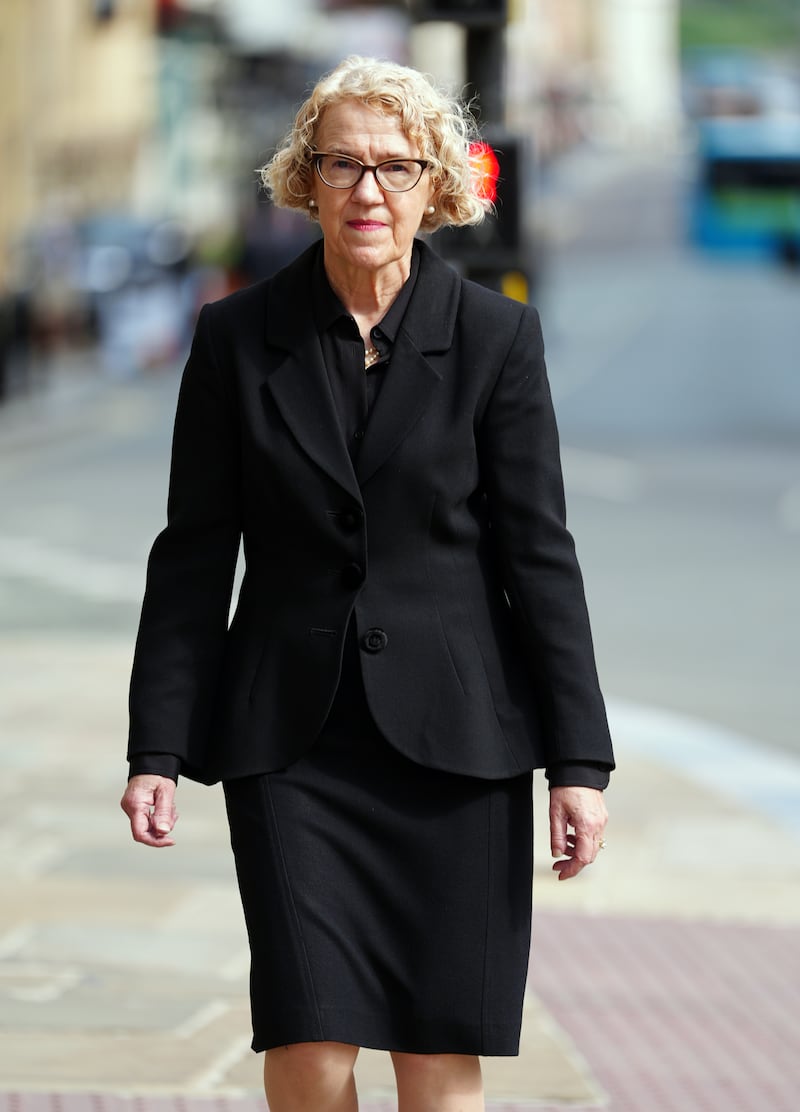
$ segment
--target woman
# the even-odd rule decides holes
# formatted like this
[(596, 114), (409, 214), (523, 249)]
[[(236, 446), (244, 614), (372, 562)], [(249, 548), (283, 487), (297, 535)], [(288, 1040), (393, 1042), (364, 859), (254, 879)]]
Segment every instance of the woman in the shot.
[[(122, 801), (136, 840), (151, 846), (171, 846), (177, 774), (210, 783), (222, 780), (252, 954), (253, 1048), (265, 1051), (265, 1087), (271, 1111), (343, 1112), (358, 1107), (352, 1070), (360, 1045), (391, 1051), (402, 1112), (483, 1108), (479, 1054), (517, 1054), (530, 933), (531, 769), (545, 766), (550, 780), (551, 843), (560, 880), (574, 876), (596, 856), (607, 817), (602, 796), (613, 762), (578, 566), (565, 521), (557, 442), (536, 312), (462, 279), (415, 236), (446, 224), (476, 223), (484, 213), (469, 161), (470, 125), (466, 113), (416, 71), (392, 64), (351, 57), (319, 82), (263, 176), (276, 204), (309, 211), (323, 237), (277, 276), (202, 309), (181, 390), (175, 429), (167, 528), (154, 543), (131, 683), (130, 783)], [(246, 571), (230, 630), (227, 619), (239, 539), (244, 541)]]

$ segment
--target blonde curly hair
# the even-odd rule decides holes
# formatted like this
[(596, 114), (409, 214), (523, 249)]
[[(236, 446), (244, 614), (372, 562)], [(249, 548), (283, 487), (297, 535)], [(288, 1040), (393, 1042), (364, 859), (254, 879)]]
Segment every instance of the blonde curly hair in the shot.
[(492, 205), (476, 191), (476, 172), (469, 145), (478, 138), (477, 127), (468, 107), (436, 86), (432, 79), (418, 71), (392, 62), (353, 55), (321, 78), (299, 110), (292, 127), (272, 158), (258, 171), (263, 185), (277, 206), (305, 211), (314, 220), (317, 212), (308, 208), (314, 171), (312, 159), (318, 125), (326, 108), (346, 100), (355, 100), (379, 112), (398, 118), (404, 134), (418, 146), (421, 158), (427, 159), (436, 210), (423, 216), (421, 231), (432, 232), (446, 225), (457, 226), (480, 223)]

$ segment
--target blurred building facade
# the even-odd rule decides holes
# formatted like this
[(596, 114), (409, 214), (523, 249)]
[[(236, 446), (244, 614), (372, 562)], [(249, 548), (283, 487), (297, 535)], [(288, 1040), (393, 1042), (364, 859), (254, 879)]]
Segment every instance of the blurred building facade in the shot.
[(508, 37), (508, 86), (509, 122), (518, 129), (532, 129), (541, 155), (550, 158), (586, 138), (624, 146), (657, 146), (678, 136), (681, 120), (679, 24), (679, 0), (511, 0), (512, 32)]
[[(0, 198), (0, 235), (4, 248), (42, 218), (73, 220), (93, 210), (128, 205), (133, 173), (156, 113), (155, 0), (4, 0), (0, 14), (0, 139), (10, 161)], [(7, 280), (10, 260), (8, 250), (0, 252), (0, 277)]]
[[(678, 137), (682, 123), (679, 34), (680, 0), (508, 0), (506, 96), (507, 123), (514, 131), (533, 138), (540, 157), (548, 161), (586, 138), (623, 146), (659, 146)], [(457, 88), (464, 84), (464, 28), (443, 22), (422, 24), (411, 28), (411, 61)]]

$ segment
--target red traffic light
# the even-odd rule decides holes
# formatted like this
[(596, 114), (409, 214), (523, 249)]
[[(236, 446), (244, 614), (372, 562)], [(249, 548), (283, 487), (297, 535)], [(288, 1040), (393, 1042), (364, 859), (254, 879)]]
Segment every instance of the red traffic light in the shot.
[(479, 198), (491, 204), (495, 204), (497, 197), (497, 184), (500, 168), (497, 157), (492, 147), (487, 142), (472, 142), (469, 149), (473, 175), (473, 188)]

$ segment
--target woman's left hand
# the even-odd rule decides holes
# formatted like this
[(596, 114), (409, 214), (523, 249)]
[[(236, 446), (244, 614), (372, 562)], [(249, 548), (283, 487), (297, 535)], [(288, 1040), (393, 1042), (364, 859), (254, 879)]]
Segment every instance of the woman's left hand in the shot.
[(602, 837), (608, 817), (602, 791), (586, 787), (555, 787), (550, 790), (549, 813), (552, 857), (561, 858), (554, 863), (553, 868), (559, 875), (559, 880), (565, 880), (575, 876), (587, 865), (592, 864), (603, 845)]

